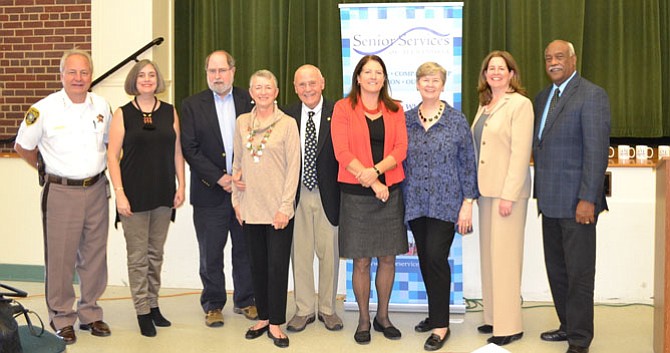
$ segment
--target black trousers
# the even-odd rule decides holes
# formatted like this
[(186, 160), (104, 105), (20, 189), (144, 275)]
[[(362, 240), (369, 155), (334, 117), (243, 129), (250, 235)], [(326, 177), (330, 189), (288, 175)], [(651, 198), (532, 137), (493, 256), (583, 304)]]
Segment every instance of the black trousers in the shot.
[(596, 224), (577, 224), (574, 218), (563, 219), (549, 218), (543, 215), (542, 221), (545, 262), (550, 286), (555, 307), (560, 323), (560, 329), (567, 332), (569, 344), (588, 348), (593, 338), (594, 288), (596, 249)]
[(289, 265), (293, 234), (293, 218), (285, 229), (275, 230), (272, 225), (260, 224), (244, 224), (243, 228), (249, 251), (254, 290), (256, 297), (256, 304), (260, 320), (269, 320), (270, 324), (280, 325), (286, 322), (286, 309)]
[(449, 313), (451, 278), (451, 269), (448, 262), (448, 258), (455, 234), (455, 228), (454, 223), (426, 217), (420, 217), (409, 222), (409, 226), (413, 234), (416, 244), (420, 267), (427, 293), (429, 313), (429, 321), (432, 328), (438, 328), (449, 327)]
[(216, 309), (222, 309), (227, 302), (226, 281), (224, 274), (224, 249), (226, 245), (229, 231), (232, 242), (232, 270), (234, 290), (233, 299), (235, 307), (245, 307), (254, 304), (254, 297), (251, 270), (248, 249), (241, 226), (237, 220), (229, 198), (226, 198), (222, 204), (214, 207), (194, 207), (193, 217), (199, 248), (199, 272), (203, 287), (200, 299), (202, 308), (206, 312)]

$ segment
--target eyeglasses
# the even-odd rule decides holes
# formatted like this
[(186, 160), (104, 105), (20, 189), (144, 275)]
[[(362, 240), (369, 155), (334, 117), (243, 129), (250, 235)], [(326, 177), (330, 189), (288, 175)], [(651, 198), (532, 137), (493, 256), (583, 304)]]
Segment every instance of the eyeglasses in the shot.
[(208, 69), (206, 70), (208, 74), (212, 75), (216, 75), (217, 73), (221, 75), (226, 74), (229, 70), (230, 72), (231, 68), (221, 68), (217, 69), (211, 68), (213, 69)]

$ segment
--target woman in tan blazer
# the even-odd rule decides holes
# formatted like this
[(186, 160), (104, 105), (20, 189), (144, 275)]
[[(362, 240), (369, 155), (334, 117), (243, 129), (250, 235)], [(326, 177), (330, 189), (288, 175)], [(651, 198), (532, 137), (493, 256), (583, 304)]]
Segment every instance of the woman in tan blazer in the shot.
[(482, 286), (484, 310), (484, 325), (478, 327), (479, 332), (493, 335), (487, 342), (505, 346), (523, 336), (520, 293), (523, 253), (524, 232), (528, 200), (531, 186), (529, 165), (532, 145), (533, 121), (533, 109), (519, 78), (519, 72), (514, 58), (506, 51), (492, 51), (483, 61), (478, 85), (479, 99), (479, 108), (472, 127), (478, 161), (478, 186), (481, 194), (478, 200), (479, 218)]

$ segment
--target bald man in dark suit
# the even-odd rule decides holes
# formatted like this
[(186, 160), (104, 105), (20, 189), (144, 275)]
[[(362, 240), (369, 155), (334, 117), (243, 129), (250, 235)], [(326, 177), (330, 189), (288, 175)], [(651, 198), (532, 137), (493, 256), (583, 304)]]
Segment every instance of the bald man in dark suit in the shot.
[(569, 341), (568, 353), (587, 353), (593, 337), (593, 313), (596, 247), (596, 225), (599, 213), (607, 209), (604, 187), (604, 177), (608, 162), (610, 125), (610, 108), (608, 95), (603, 89), (578, 75), (576, 71), (576, 54), (571, 43), (556, 39), (548, 45), (545, 51), (546, 71), (553, 83), (538, 94), (535, 100), (535, 129), (533, 147), (535, 175), (535, 195), (542, 218), (545, 263), (555, 307), (560, 323), (559, 329), (542, 333), (541, 338), (546, 341)]

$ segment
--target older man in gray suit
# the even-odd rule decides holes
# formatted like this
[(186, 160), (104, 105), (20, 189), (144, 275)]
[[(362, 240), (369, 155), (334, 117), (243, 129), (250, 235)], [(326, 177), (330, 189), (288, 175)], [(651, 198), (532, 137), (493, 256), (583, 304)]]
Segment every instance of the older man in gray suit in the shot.
[(598, 214), (607, 208), (604, 190), (604, 177), (608, 161), (608, 150), (610, 127), (610, 108), (607, 93), (600, 87), (579, 76), (576, 72), (576, 55), (572, 43), (556, 39), (548, 45), (545, 51), (546, 72), (554, 83), (538, 94), (535, 100), (535, 132), (533, 146), (535, 173), (535, 195), (542, 218), (545, 263), (554, 302), (560, 323), (559, 329), (541, 333), (541, 339), (548, 341), (569, 341), (568, 353), (586, 353), (593, 338), (593, 309), (596, 245), (596, 225)]

